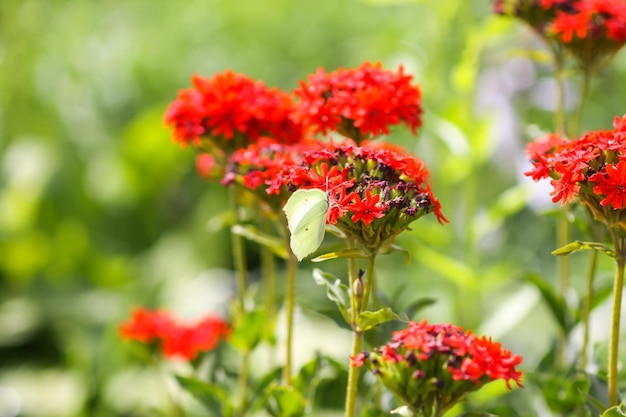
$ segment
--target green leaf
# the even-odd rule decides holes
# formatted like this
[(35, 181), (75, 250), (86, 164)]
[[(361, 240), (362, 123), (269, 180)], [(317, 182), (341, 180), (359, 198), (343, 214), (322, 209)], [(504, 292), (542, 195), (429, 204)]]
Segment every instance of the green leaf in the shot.
[(350, 313), (351, 309), (350, 292), (348, 286), (342, 283), (340, 279), (331, 274), (325, 272), (317, 268), (313, 269), (313, 277), (316, 283), (326, 287), (327, 297), (337, 305), (345, 321), (349, 324), (351, 323), (351, 315)]
[(587, 242), (576, 240), (565, 245), (553, 251), (552, 254), (558, 256), (565, 256), (577, 251), (582, 250), (596, 250), (604, 253), (613, 258), (616, 258), (616, 253), (605, 245), (595, 242)]
[(249, 240), (257, 243), (268, 248), (277, 256), (285, 260), (288, 256), (284, 243), (280, 238), (262, 232), (252, 225), (246, 225), (236, 224), (231, 227), (232, 232)]
[(465, 412), (461, 414), (457, 415), (457, 417), (498, 417), (497, 415), (485, 412), (479, 412), (473, 411), (471, 412)]
[(621, 409), (619, 406), (615, 406), (608, 409), (603, 413), (601, 417), (617, 417), (626, 416), (626, 415)]
[(274, 417), (300, 417), (304, 415), (306, 404), (300, 392), (293, 387), (274, 385), (266, 393), (266, 402), (265, 407), (269, 414)]
[(574, 320), (571, 313), (568, 309), (565, 301), (543, 278), (535, 274), (530, 273), (524, 275), (523, 279), (536, 287), (540, 292), (544, 301), (546, 302), (555, 320), (561, 329), (564, 335), (568, 335), (573, 327)]
[(177, 374), (176, 379), (182, 388), (189, 393), (207, 408), (216, 415), (227, 417), (230, 417), (234, 415), (234, 408), (231, 403), (229, 395), (223, 387), (209, 384), (205, 382), (195, 378), (179, 376)]
[(232, 314), (233, 330), (227, 341), (234, 347), (242, 351), (247, 352), (252, 351), (262, 340), (270, 340), (273, 336), (273, 326), (268, 325), (269, 321), (265, 310), (260, 308), (250, 311), (246, 311), (234, 304)]
[(261, 408), (265, 406), (265, 396), (267, 389), (271, 384), (280, 379), (284, 367), (278, 367), (263, 375), (261, 378), (255, 385), (254, 383), (254, 388), (250, 394), (249, 393), (248, 403), (251, 409), (256, 409)]
[(384, 255), (399, 252), (405, 255), (405, 263), (407, 266), (410, 265), (410, 255), (409, 251), (399, 246), (394, 244), (389, 244), (391, 245), (384, 245), (378, 252), (378, 254), (382, 254)]
[(342, 258), (352, 258), (363, 259), (368, 258), (368, 255), (360, 249), (347, 249), (329, 253), (324, 254), (316, 257), (311, 260), (313, 262), (320, 262), (333, 259)]
[(316, 352), (315, 358), (303, 365), (298, 374), (293, 381), (293, 385), (304, 397), (306, 401), (312, 402), (314, 398), (315, 390), (319, 382), (319, 376), (318, 374), (322, 364), (322, 357), (320, 353)]
[(365, 311), (359, 314), (357, 321), (357, 328), (363, 332), (373, 328), (383, 323), (394, 320), (401, 320), (400, 316), (387, 307), (378, 310), (374, 312), (370, 311)]

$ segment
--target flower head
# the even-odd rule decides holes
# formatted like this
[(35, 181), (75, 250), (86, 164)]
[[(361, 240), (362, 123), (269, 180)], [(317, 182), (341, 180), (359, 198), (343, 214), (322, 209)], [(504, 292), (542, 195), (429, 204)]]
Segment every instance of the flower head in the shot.
[(360, 146), (348, 141), (338, 145), (332, 143), (318, 144), (317, 148), (304, 151), (303, 163), (284, 172), (284, 180), (290, 190), (317, 188), (327, 192), (329, 207), (327, 215), (327, 222), (336, 226), (351, 237), (360, 241), (366, 249), (374, 251), (390, 242), (402, 231), (408, 228), (410, 223), (427, 214), (433, 212), (441, 224), (447, 221), (441, 211), (440, 203), (434, 196), (427, 182), (428, 172), (423, 162), (396, 147), (375, 144), (367, 142)]
[(159, 342), (163, 353), (167, 357), (181, 357), (187, 360), (194, 360), (200, 352), (213, 350), (221, 339), (225, 339), (231, 331), (228, 324), (219, 317), (209, 316), (202, 319), (195, 324), (189, 325), (180, 324), (174, 320), (168, 312), (158, 310), (154, 311), (141, 308), (134, 310), (130, 321), (121, 325), (119, 329), (122, 338), (128, 340), (136, 340), (143, 343)]
[(583, 67), (590, 68), (599, 65), (602, 59), (609, 58), (623, 46), (626, 41), (626, 3), (622, 0), (495, 0), (493, 9), (498, 13), (517, 17), (525, 21), (549, 42), (554, 42), (574, 55)]
[(576, 140), (568, 141), (553, 135), (538, 139), (527, 146), (526, 151), (533, 165), (533, 169), (525, 173), (536, 181), (550, 177), (553, 188), (552, 197), (553, 202), (559, 202), (563, 205), (576, 200), (586, 205), (598, 220), (610, 226), (618, 226), (626, 231), (626, 224), (621, 218), (626, 205), (626, 116), (614, 119), (614, 129), (587, 132)]
[(411, 84), (412, 76), (405, 74), (401, 66), (397, 72), (383, 70), (380, 63), (374, 64), (367, 62), (355, 69), (341, 69), (328, 73), (321, 67), (315, 74), (309, 76), (307, 82), (301, 81), (299, 89), (295, 89), (295, 95), (300, 98), (300, 106), (296, 113), (298, 117), (304, 124), (313, 126), (316, 132), (326, 133), (334, 130), (360, 143), (363, 139), (370, 139), (382, 134), (389, 134), (389, 126), (401, 123), (408, 125), (413, 133), (421, 126), (421, 91), (417, 85)]
[(369, 352), (359, 353), (351, 358), (352, 367), (366, 365), (381, 382), (396, 395), (417, 415), (431, 416), (435, 410), (435, 415), (440, 415), (463, 399), (466, 394), (479, 389), (486, 384), (495, 380), (503, 380), (511, 390), (511, 380), (521, 387), (522, 372), (516, 368), (522, 361), (522, 357), (502, 348), (500, 344), (489, 338), (476, 336), (470, 331), (448, 324), (430, 324), (425, 319), (421, 322), (410, 322), (406, 329), (395, 332), (390, 342)]
[(267, 88), (263, 82), (254, 80), (242, 74), (226, 71), (207, 79), (196, 75), (192, 77), (192, 87), (180, 91), (176, 100), (171, 103), (165, 114), (165, 123), (174, 127), (174, 140), (184, 145), (206, 146), (208, 141), (212, 152), (221, 152), (229, 155), (236, 149), (254, 142), (263, 136), (270, 136), (284, 143), (293, 143), (299, 141), (304, 133), (302, 125), (294, 121), (292, 115), (296, 105), (292, 96), (275, 88)]

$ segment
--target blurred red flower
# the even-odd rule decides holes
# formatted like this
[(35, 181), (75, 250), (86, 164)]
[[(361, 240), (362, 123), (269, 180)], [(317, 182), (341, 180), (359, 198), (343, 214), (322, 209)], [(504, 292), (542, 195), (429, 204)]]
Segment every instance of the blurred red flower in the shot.
[(292, 114), (296, 106), (292, 96), (275, 88), (267, 88), (263, 82), (254, 80), (244, 75), (229, 70), (215, 75), (211, 78), (206, 78), (196, 75), (192, 77), (193, 87), (180, 91), (176, 100), (170, 104), (165, 114), (165, 123), (174, 127), (174, 140), (185, 145), (190, 144), (200, 146), (203, 138), (214, 142), (217, 147), (229, 155), (233, 150), (256, 141), (261, 136), (271, 136), (284, 143), (293, 143), (299, 141), (303, 134), (303, 127), (292, 119)]
[(133, 311), (130, 321), (122, 324), (119, 329), (120, 335), (124, 340), (134, 340), (144, 343), (159, 342), (163, 353), (167, 358), (179, 357), (189, 360), (195, 359), (199, 353), (212, 350), (217, 346), (220, 340), (227, 338), (230, 332), (230, 326), (219, 317), (211, 316), (206, 317), (194, 324), (190, 325), (180, 324), (173, 319), (168, 312), (158, 310), (154, 311), (138, 308)]
[(358, 68), (352, 69), (341, 68), (328, 74), (322, 67), (316, 73), (309, 76), (307, 82), (301, 80), (300, 87), (293, 92), (300, 98), (300, 106), (295, 113), (303, 124), (313, 126), (316, 132), (326, 134), (330, 131), (336, 131), (360, 144), (361, 140), (372, 138), (382, 134), (389, 134), (389, 127), (403, 122), (415, 133), (422, 123), (421, 91), (418, 86), (411, 83), (413, 76), (405, 74), (401, 65), (397, 72), (382, 69), (381, 63), (373, 64), (366, 62)]

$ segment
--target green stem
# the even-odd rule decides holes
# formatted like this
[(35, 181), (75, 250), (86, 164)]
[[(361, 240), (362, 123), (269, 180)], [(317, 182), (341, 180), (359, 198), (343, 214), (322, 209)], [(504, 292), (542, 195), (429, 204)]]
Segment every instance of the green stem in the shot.
[(569, 134), (569, 136), (573, 138), (578, 136), (579, 132), (578, 132), (581, 121), (585, 103), (590, 87), (592, 73), (590, 69), (586, 68), (583, 70), (582, 83), (580, 97), (576, 111), (575, 116), (572, 121), (571, 128)]
[[(274, 326), (276, 319), (276, 290), (277, 286), (276, 279), (276, 261), (273, 253), (266, 245), (260, 245), (261, 249), (261, 264), (262, 272), (263, 288), (265, 303), (265, 308), (267, 312), (269, 322)], [(265, 226), (263, 231), (268, 232), (267, 222), (264, 222)]]
[(596, 269), (598, 252), (594, 250), (591, 250), (586, 280), (586, 294), (583, 315), (583, 325), (584, 329), (583, 338), (583, 342), (581, 352), (580, 364), (582, 370), (585, 370), (587, 365), (587, 353), (589, 341), (590, 325), (590, 316), (592, 307), (593, 293), (593, 285)]
[(247, 412), (247, 396), (249, 365), (250, 352), (246, 350), (241, 355), (241, 361), (239, 379), (238, 383), (239, 387), (239, 395), (240, 393), (239, 403), (236, 415), (238, 417), (244, 417)]
[(366, 282), (365, 289), (363, 295), (361, 307), (360, 311), (366, 311), (369, 301), (372, 290), (375, 287), (374, 282), (375, 280), (374, 269), (376, 254), (371, 254), (368, 258), (368, 263), (366, 275)]
[[(362, 335), (357, 326), (357, 320), (359, 312), (359, 308), (357, 300), (354, 294), (354, 284), (358, 278), (357, 263), (355, 258), (348, 258), (349, 285), (351, 298), (351, 326), (353, 330), (353, 335), (351, 355), (354, 356), (361, 352), (362, 340)], [(350, 366), (349, 370), (347, 386), (345, 410), (345, 417), (355, 417), (359, 371), (361, 368)], [(353, 239), (348, 237), (347, 242), (348, 249), (354, 249), (355, 243)]]
[(286, 317), (287, 327), (285, 347), (285, 364), (283, 370), (283, 380), (285, 385), (291, 386), (292, 351), (293, 329), (295, 301), (295, 283), (297, 268), (297, 260), (289, 248), (289, 243), (287, 240), (287, 247), (289, 255), (287, 259), (287, 279), (286, 308)]
[[(235, 266), (238, 284), (238, 301), (241, 313), (245, 315), (245, 305), (247, 286), (246, 271), (247, 271), (244, 242), (242, 237), (236, 234), (231, 232), (233, 259)], [(242, 353), (239, 374), (239, 382), (238, 380), (240, 400), (236, 416), (245, 417), (247, 406), (247, 395), (249, 364), (249, 352), (247, 351)], [(236, 224), (241, 221), (239, 210), (239, 195), (237, 187), (231, 187), (231, 204)]]
[[(569, 286), (569, 260), (567, 256), (560, 256), (557, 260), (559, 281), (559, 292), (565, 300)], [(557, 229), (557, 247), (562, 247), (569, 243), (569, 226), (567, 209), (564, 209), (558, 219), (556, 227)], [(563, 364), (564, 352), (567, 336), (566, 334), (561, 334), (556, 355), (556, 362), (559, 366)]]
[[(231, 233), (233, 257), (238, 283), (238, 298), (240, 306), (245, 311), (245, 304), (247, 285), (246, 274), (247, 266), (246, 268), (245, 250), (243, 238), (235, 233)], [(235, 222), (239, 223), (241, 220), (239, 212), (239, 196), (237, 187), (230, 187), (231, 193), (231, 208), (234, 214)]]
[(564, 64), (564, 57), (562, 52), (557, 45), (551, 42), (548, 42), (553, 55), (555, 67), (555, 78), (557, 89), (557, 108), (554, 114), (554, 126), (556, 131), (559, 135), (563, 135), (567, 132), (565, 120), (565, 94), (563, 70)]
[(609, 406), (613, 406), (618, 405), (618, 362), (621, 310), (622, 294), (624, 282), (624, 270), (626, 258), (624, 251), (624, 240), (619, 238), (614, 230), (610, 230), (617, 255), (613, 294), (612, 320), (611, 325), (609, 352), (608, 377), (609, 401)]

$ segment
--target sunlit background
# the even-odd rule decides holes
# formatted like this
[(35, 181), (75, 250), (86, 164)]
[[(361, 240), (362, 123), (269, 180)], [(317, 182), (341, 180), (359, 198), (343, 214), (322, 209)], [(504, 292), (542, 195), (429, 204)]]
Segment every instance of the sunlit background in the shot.
[[(176, 389), (164, 370), (134, 359), (129, 344), (118, 339), (117, 328), (135, 306), (162, 307), (190, 320), (208, 312), (225, 313), (236, 284), (231, 269), (229, 235), (219, 218), (227, 205), (222, 185), (202, 181), (194, 172), (194, 151), (173, 144), (162, 115), (179, 90), (190, 85), (191, 74), (210, 76), (227, 68), (289, 91), (320, 66), (329, 70), (380, 61), (387, 70), (403, 65), (423, 89), (424, 125), (416, 137), (400, 126), (386, 139), (404, 146), (424, 160), (432, 173), (432, 188), (451, 224), (441, 227), (432, 217), (419, 221), (396, 241), (412, 254), (409, 268), (400, 253), (379, 258), (380, 285), (399, 311), (421, 297), (433, 297), (438, 301), (414, 318), (451, 322), (500, 339), (506, 347), (525, 355), (524, 369), (532, 369), (555, 338), (557, 327), (538, 290), (523, 278), (532, 271), (554, 285), (554, 218), (544, 214), (553, 208), (547, 187), (532, 183), (522, 174), (528, 167), (523, 149), (527, 141), (553, 127), (554, 83), (549, 65), (533, 58), (543, 45), (521, 24), (492, 14), (489, 0), (314, 0), (203, 0), (175, 1), (5, 0), (0, 2), (0, 417), (137, 416), (168, 415), (167, 393)], [(304, 363), (317, 349), (346, 362), (351, 334), (320, 313), (334, 308), (310, 276), (311, 263), (304, 262), (297, 281), (296, 363)], [(626, 113), (626, 56), (622, 53), (593, 86), (582, 125), (586, 129), (611, 127), (613, 116)], [(602, 306), (595, 311), (594, 341), (604, 350), (608, 310)], [(581, 289), (585, 256), (573, 255), (573, 285)], [(605, 259), (597, 284), (605, 287), (611, 278), (611, 263)], [(258, 253), (251, 243), (249, 250), (252, 279), (258, 278)], [(575, 79), (568, 85), (568, 103), (575, 102), (579, 90)], [(344, 264), (329, 262), (321, 267), (342, 274)], [(257, 372), (267, 363), (260, 351)], [(580, 295), (573, 291), (569, 301), (575, 306)]]

